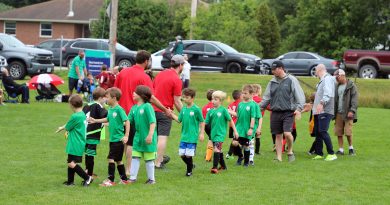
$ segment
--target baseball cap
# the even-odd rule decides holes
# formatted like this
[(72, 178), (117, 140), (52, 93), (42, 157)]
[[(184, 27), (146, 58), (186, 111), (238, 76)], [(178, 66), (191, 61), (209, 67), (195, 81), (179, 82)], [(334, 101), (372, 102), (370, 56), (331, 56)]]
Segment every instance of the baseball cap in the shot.
[(279, 67), (283, 67), (284, 69), (284, 65), (281, 61), (277, 60), (278, 61), (274, 61), (271, 66), (271, 69), (274, 69)]
[(334, 72), (334, 76), (344, 75), (345, 77), (345, 71), (341, 69), (339, 69)]
[(184, 64), (185, 62), (184, 57), (181, 55), (175, 55), (171, 58), (171, 62), (177, 65)]

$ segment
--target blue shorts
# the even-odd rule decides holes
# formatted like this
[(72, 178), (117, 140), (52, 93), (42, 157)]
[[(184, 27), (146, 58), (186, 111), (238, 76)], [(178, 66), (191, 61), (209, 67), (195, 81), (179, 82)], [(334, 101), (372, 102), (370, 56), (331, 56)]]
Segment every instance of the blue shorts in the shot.
[(181, 156), (185, 155), (186, 156), (193, 156), (195, 155), (196, 147), (197, 144), (196, 143), (192, 143), (180, 142), (179, 149), (179, 155)]

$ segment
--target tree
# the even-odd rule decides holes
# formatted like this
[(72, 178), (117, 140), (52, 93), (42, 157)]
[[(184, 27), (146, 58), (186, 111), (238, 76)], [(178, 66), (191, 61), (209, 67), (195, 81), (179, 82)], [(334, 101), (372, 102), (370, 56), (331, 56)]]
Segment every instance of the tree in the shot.
[(0, 12), (1, 12), (13, 9), (13, 7), (7, 5), (2, 3), (0, 3)]
[(256, 14), (257, 19), (259, 24), (256, 30), (256, 35), (259, 42), (263, 48), (262, 55), (263, 58), (275, 58), (278, 54), (279, 49), (280, 45), (280, 30), (277, 18), (266, 3), (262, 3), (257, 9)]
[(13, 7), (17, 8), (27, 6), (29, 5), (45, 2), (50, 0), (2, 0), (2, 3), (10, 6)]

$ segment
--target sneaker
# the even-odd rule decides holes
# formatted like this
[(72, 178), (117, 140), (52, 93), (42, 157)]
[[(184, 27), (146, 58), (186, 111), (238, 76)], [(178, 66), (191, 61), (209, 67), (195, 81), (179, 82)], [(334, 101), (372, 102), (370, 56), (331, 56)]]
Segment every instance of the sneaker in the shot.
[(124, 180), (120, 179), (119, 184), (127, 185), (132, 183), (136, 181), (135, 180), (131, 180), (127, 179), (129, 180)]
[(149, 179), (144, 183), (147, 184), (155, 184), (157, 182), (154, 180)]
[(155, 169), (165, 169), (165, 164), (163, 163), (161, 163), (160, 166), (155, 166)]
[(188, 172), (188, 174), (187, 172), (185, 176), (189, 177), (192, 176), (192, 172)]
[(221, 171), (223, 170), (227, 170), (227, 167), (226, 167), (221, 166), (217, 169)]
[(249, 165), (254, 166), (254, 161), (249, 161)]
[(209, 171), (213, 174), (218, 174), (218, 170), (215, 168), (213, 168)]
[(260, 155), (260, 152), (255, 152), (256, 155)]
[(250, 165), (248, 163), (244, 163), (243, 165), (244, 167), (248, 167)]
[(295, 155), (293, 154), (288, 154), (288, 162), (292, 162), (295, 161)]
[(74, 182), (70, 182), (67, 181), (63, 182), (63, 185), (68, 186), (74, 186), (75, 185)]
[(163, 160), (161, 164), (165, 164), (164, 165), (168, 163), (170, 161), (170, 157), (166, 155), (164, 155), (163, 158)]
[(117, 185), (115, 184), (117, 183), (110, 181), (112, 180), (107, 179), (103, 181), (100, 185), (100, 186), (105, 187), (109, 187)]
[(349, 149), (349, 155), (354, 156), (356, 155), (356, 152), (355, 154), (354, 149)]
[(239, 157), (236, 163), (236, 165), (241, 166), (243, 160), (242, 156), (240, 159)]
[(316, 160), (324, 159), (323, 158), (323, 156), (319, 155), (317, 155), (313, 158), (311, 159)]
[(335, 154), (331, 155), (329, 153), (325, 159), (325, 161), (332, 161), (337, 159), (337, 156)]
[(340, 151), (338, 151), (337, 150), (336, 155), (344, 155), (344, 152)]
[(276, 158), (274, 158), (273, 161), (279, 163), (280, 162), (281, 163), (283, 161)]
[(91, 176), (89, 176), (88, 180), (82, 182), (82, 185), (85, 187), (89, 186), (93, 181), (93, 177)]
[(234, 156), (232, 155), (226, 154), (225, 158), (228, 159), (234, 159)]
[(315, 154), (315, 151), (310, 152), (312, 151), (308, 151), (307, 154), (311, 156)]

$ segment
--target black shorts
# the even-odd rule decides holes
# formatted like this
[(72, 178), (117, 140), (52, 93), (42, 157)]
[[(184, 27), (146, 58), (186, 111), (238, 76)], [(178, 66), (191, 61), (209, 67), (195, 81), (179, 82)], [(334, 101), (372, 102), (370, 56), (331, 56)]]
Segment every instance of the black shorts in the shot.
[(107, 159), (111, 159), (115, 161), (115, 162), (122, 161), (124, 150), (124, 145), (122, 141), (118, 142), (110, 142), (109, 154), (108, 155)]
[(205, 126), (205, 131), (208, 136), (209, 140), (211, 140), (211, 125), (207, 124)]
[(241, 146), (249, 146), (250, 140), (246, 138), (242, 137), (240, 137), (239, 136), (238, 141)]
[(232, 128), (233, 127), (229, 127), (229, 138), (234, 138), (234, 132)]
[(133, 142), (135, 134), (136, 128), (135, 129), (135, 125), (136, 124), (132, 123), (130, 125), (130, 131), (128, 136), (129, 136), (128, 140), (126, 144), (126, 145), (133, 146)]
[(75, 163), (81, 163), (82, 161), (82, 156), (77, 156), (69, 154), (68, 155), (67, 162), (70, 163), (73, 161)]
[(97, 154), (97, 150), (96, 152), (97, 148), (97, 144), (86, 144), (85, 149), (85, 155), (90, 156), (96, 156)]
[(292, 132), (292, 130), (294, 119), (294, 111), (273, 111), (271, 117), (271, 133), (276, 135), (277, 134), (281, 134), (285, 132)]
[(162, 112), (155, 112), (157, 124), (157, 135), (160, 136), (169, 136), (171, 128), (172, 123), (172, 119), (168, 117)]
[(69, 90), (77, 89), (78, 79), (76, 79), (69, 77), (68, 80), (68, 86)]

